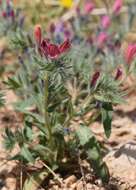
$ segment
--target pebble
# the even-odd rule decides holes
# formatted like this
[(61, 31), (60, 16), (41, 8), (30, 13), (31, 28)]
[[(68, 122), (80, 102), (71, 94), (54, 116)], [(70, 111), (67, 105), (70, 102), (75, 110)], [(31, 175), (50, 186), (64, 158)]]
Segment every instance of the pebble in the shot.
[(77, 181), (77, 179), (75, 175), (73, 175), (69, 177), (64, 180), (64, 182), (66, 186), (66, 187), (70, 187), (71, 185)]

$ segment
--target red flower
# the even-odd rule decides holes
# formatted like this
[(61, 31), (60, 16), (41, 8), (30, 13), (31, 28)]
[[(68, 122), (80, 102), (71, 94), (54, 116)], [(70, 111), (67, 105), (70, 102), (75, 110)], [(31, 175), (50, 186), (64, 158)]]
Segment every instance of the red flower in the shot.
[(40, 54), (45, 56), (47, 58), (54, 59), (58, 58), (61, 54), (66, 52), (66, 51), (70, 49), (71, 45), (70, 41), (68, 39), (64, 41), (61, 45), (57, 45), (52, 43), (51, 44), (49, 39), (42, 39), (42, 34), (41, 27), (40, 25), (36, 25), (34, 29), (34, 36), (38, 46), (38, 50)]
[(68, 39), (62, 43), (59, 47), (60, 52), (63, 53), (70, 49), (71, 45), (69, 40)]
[(128, 64), (130, 64), (133, 60), (136, 55), (136, 44), (129, 44), (126, 50), (125, 55), (125, 59)]
[(96, 83), (100, 76), (100, 73), (101, 72), (97, 71), (93, 74), (91, 81), (91, 87), (95, 87)]
[(4, 10), (2, 13), (2, 17), (5, 18), (7, 17), (7, 14)]
[(39, 46), (40, 46), (42, 38), (42, 34), (41, 27), (40, 25), (36, 25), (34, 29), (34, 36), (36, 41)]
[(43, 55), (47, 57), (47, 58), (54, 59), (58, 58), (61, 54), (66, 52), (66, 51), (70, 49), (71, 44), (70, 44), (69, 40), (64, 41), (61, 45), (58, 45), (50, 43), (48, 39), (44, 39), (41, 44), (40, 48)]

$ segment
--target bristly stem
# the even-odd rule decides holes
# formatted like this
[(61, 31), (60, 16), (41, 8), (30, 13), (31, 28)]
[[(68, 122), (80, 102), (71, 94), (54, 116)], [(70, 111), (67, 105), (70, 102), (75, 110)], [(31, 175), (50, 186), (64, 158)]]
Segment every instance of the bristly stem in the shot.
[(48, 110), (48, 79), (49, 81), (48, 76), (48, 72), (46, 72), (45, 75), (45, 80), (44, 78), (45, 86), (44, 98), (45, 110), (45, 126), (48, 130), (49, 139), (50, 143), (52, 140), (52, 136), (50, 124)]

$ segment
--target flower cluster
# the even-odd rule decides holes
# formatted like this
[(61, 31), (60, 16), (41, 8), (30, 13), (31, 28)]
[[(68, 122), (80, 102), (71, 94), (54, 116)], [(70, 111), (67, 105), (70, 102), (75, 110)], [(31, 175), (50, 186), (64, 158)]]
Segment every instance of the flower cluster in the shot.
[(61, 56), (60, 55), (64, 53), (68, 50), (70, 49), (71, 45), (69, 39), (67, 39), (62, 43), (59, 45), (55, 45), (57, 44), (50, 43), (50, 40), (46, 38), (44, 39), (42, 39), (42, 33), (41, 28), (38, 24), (37, 27), (36, 25), (34, 31), (34, 35), (37, 45), (38, 45), (38, 49), (41, 55), (47, 57), (45, 58), (56, 59)]
[(21, 11), (21, 9), (16, 9), (14, 8), (12, 0), (8, 0), (4, 1), (5, 0), (1, 1), (0, 6), (0, 11), (1, 17), (0, 15), (1, 25), (3, 22), (4, 27), (3, 25), (3, 29), (5, 27), (5, 31), (7, 32), (6, 30), (8, 30), (12, 28), (12, 29), (16, 30), (17, 27), (22, 28), (24, 23), (24, 16)]
[[(14, 19), (15, 15), (15, 14), (12, 4), (11, 0), (7, 0), (6, 3), (6, 5), (2, 10), (1, 16), (4, 18), (10, 18)], [(1, 5), (2, 7), (2, 3), (1, 1)]]

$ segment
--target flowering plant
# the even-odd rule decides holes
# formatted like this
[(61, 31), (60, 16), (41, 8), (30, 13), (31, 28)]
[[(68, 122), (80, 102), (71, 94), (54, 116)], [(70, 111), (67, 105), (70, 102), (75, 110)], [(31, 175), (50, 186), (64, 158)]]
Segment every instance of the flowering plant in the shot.
[[(101, 120), (106, 137), (109, 138), (112, 130), (112, 115), (114, 110), (114, 106), (122, 102), (125, 94), (121, 87), (123, 81), (123, 77), (126, 72), (121, 69), (125, 59), (120, 55), (120, 43), (110, 35), (105, 34), (105, 31), (101, 31), (95, 43), (91, 44), (81, 39), (78, 44), (68, 39), (60, 43), (56, 43), (55, 39), (48, 39), (48, 36), (44, 37), (42, 30), (40, 25), (36, 25), (34, 29), (34, 39), (30, 33), (25, 32), (17, 33), (12, 40), (20, 65), (16, 72), (15, 76), (11, 77), (5, 82), (9, 88), (13, 89), (20, 98), (18, 102), (14, 105), (16, 110), (23, 114), (23, 127), (13, 131), (7, 127), (5, 131), (5, 146), (8, 150), (12, 150), (16, 144), (20, 147), (19, 151), (12, 159), (19, 160), (22, 165), (33, 164), (40, 160), (42, 161), (42, 167), (30, 178), (24, 183), (24, 189), (26, 189), (28, 184), (34, 180), (39, 186), (49, 172), (53, 173), (57, 170), (67, 171), (71, 164), (77, 165), (78, 158), (86, 158), (93, 169), (96, 176), (101, 178), (104, 184), (109, 181), (109, 172), (105, 162), (102, 160), (103, 151), (100, 144), (93, 133), (90, 128), (91, 124), (96, 120)], [(126, 62), (132, 62), (136, 53), (135, 46), (130, 46), (125, 54)], [(102, 23), (104, 30), (110, 25), (109, 17), (104, 17)], [(118, 7), (117, 11), (121, 10)]]

